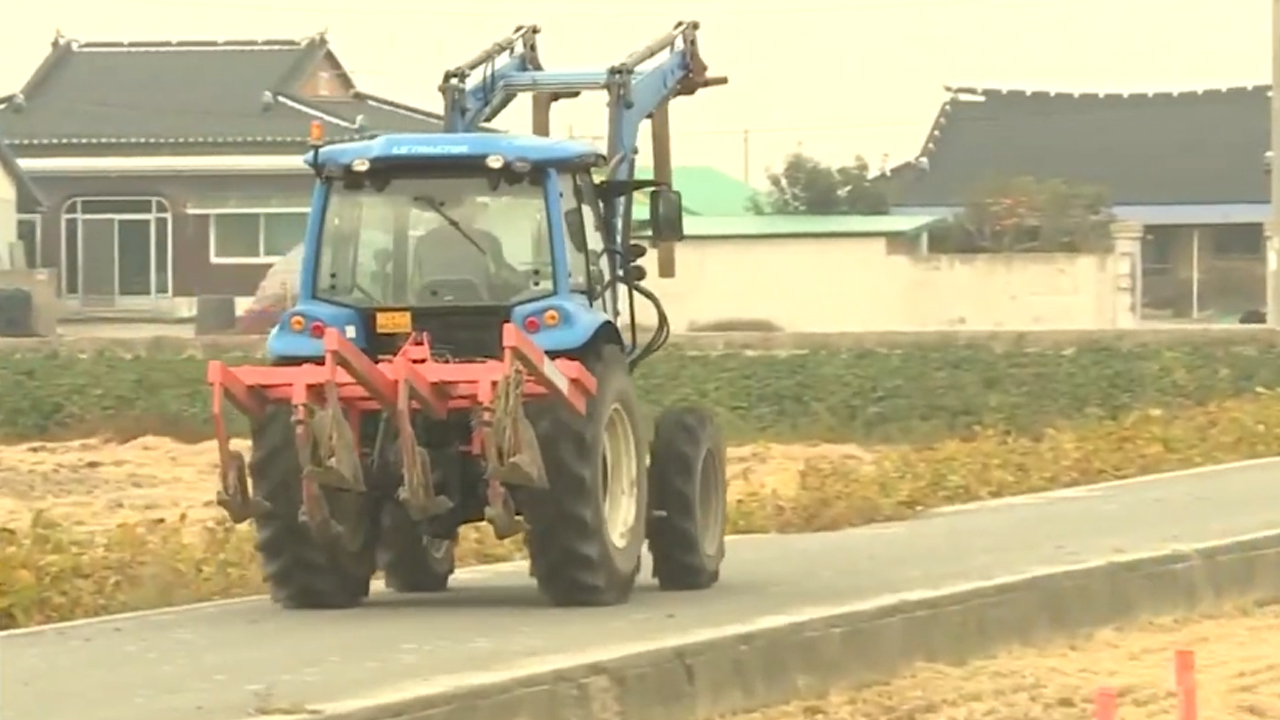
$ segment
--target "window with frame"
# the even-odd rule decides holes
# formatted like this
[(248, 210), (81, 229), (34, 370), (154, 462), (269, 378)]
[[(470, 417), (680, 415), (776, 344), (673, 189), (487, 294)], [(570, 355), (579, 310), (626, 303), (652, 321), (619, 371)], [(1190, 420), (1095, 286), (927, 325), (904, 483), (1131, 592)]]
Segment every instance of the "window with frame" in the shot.
[(165, 199), (156, 197), (78, 197), (67, 201), (62, 208), (62, 234), (60, 272), (63, 293), (69, 297), (166, 297), (172, 294), (170, 271), (172, 242), (170, 206)]
[(210, 214), (210, 237), (211, 261), (215, 263), (241, 263), (274, 262), (302, 243), (305, 236), (308, 214), (306, 210), (286, 210), (275, 212), (227, 213)]

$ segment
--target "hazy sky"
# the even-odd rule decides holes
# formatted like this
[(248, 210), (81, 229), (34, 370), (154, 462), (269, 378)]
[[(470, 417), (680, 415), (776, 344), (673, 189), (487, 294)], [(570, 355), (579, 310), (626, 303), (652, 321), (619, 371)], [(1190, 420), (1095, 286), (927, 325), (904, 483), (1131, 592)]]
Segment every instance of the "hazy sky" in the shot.
[[(443, 69), (461, 62), (519, 23), (540, 24), (543, 61), (551, 68), (604, 68), (681, 19), (701, 20), (703, 53), (714, 74), (728, 74), (731, 83), (673, 104), (677, 164), (712, 164), (739, 175), (744, 171), (744, 130), (750, 130), (748, 165), (754, 180), (796, 146), (833, 163), (856, 155), (905, 157), (915, 154), (940, 100), (943, 84), (1078, 91), (1149, 91), (1269, 83), (1270, 68), (1268, 0), (896, 0), (648, 0), (633, 4), (580, 0), (540, 0), (531, 4), (504, 0), (198, 0), (42, 0), (5, 16), (6, 41), (0, 45), (0, 94), (18, 88), (47, 51), (56, 28), (77, 39), (130, 39), (303, 37), (326, 28), (339, 55), (364, 89), (436, 110), (440, 106), (436, 87)], [(558, 104), (552, 126), (584, 136), (602, 133), (605, 118), (602, 94)], [(511, 107), (498, 124), (513, 130), (528, 129), (527, 105)]]

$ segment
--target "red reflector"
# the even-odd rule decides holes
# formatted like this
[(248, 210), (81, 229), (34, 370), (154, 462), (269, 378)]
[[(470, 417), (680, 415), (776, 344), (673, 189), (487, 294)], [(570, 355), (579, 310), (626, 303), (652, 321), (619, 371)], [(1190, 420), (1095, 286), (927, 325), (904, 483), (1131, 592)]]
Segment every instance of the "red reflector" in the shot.
[(315, 338), (322, 338), (324, 334), (325, 328), (324, 324), (318, 321), (311, 324), (309, 330), (310, 335)]
[(529, 333), (535, 333), (540, 330), (540, 324), (537, 318), (529, 315), (523, 322), (524, 329)]

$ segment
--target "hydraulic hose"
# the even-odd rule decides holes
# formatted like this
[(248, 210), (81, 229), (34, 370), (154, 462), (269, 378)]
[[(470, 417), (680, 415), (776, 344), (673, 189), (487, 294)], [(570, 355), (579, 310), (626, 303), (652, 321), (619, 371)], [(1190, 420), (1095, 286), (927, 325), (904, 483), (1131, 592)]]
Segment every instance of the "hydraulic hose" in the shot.
[[(634, 319), (634, 297), (638, 295), (644, 298), (653, 308), (656, 316), (656, 326), (653, 333), (639, 349), (629, 355), (628, 362), (629, 368), (634, 371), (642, 362), (655, 354), (665, 346), (670, 338), (670, 326), (669, 317), (662, 302), (654, 292), (645, 287), (637, 281), (615, 276), (604, 283), (599, 293), (603, 296), (616, 285), (620, 285), (628, 289), (631, 311)], [(631, 330), (634, 334), (634, 320)]]
[(656, 326), (653, 334), (649, 339), (629, 360), (629, 366), (633, 371), (642, 362), (655, 354), (665, 346), (670, 338), (670, 329), (669, 318), (662, 303), (656, 294), (636, 281), (624, 279), (620, 282), (634, 293), (644, 297), (654, 309), (656, 317)]

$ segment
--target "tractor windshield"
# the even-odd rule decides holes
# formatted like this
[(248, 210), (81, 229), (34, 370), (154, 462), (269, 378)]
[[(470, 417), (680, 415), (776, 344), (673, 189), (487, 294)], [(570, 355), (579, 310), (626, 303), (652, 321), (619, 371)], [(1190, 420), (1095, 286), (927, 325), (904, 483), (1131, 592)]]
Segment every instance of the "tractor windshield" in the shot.
[(356, 307), (403, 306), (420, 307), (456, 303), (514, 303), (552, 293), (551, 259), (542, 184), (530, 178), (501, 178), (490, 173), (463, 175), (451, 174), (331, 180), (319, 249), (315, 293), (318, 298)]

